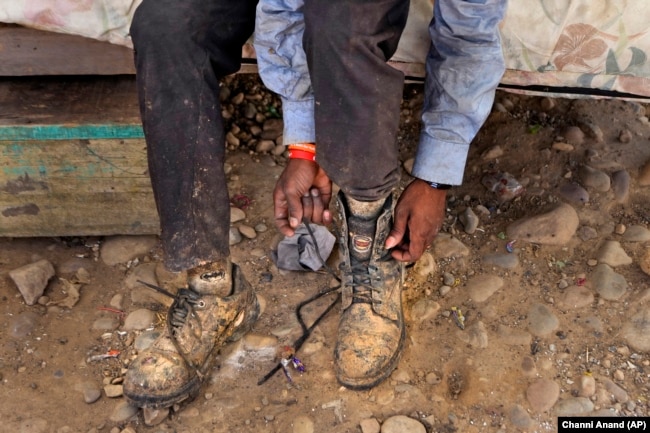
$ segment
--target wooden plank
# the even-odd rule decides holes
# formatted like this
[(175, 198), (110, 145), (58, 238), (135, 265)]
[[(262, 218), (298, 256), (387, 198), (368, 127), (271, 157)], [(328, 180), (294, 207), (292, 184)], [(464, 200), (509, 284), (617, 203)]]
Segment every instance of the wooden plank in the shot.
[(148, 174), (145, 143), (143, 139), (109, 140), (0, 141), (0, 236), (57, 236), (125, 234), (151, 234), (159, 232), (159, 224)]
[[(4, 127), (9, 131), (8, 127), (35, 128), (48, 126), (70, 128), (81, 127), (85, 125), (110, 125), (115, 128), (123, 127), (127, 129), (141, 126), (135, 76), (85, 77), (23, 77), (0, 80), (0, 127)], [(15, 130), (11, 135), (20, 135)], [(77, 138), (93, 138), (89, 136)]]
[(59, 125), (29, 125), (7, 126), (0, 126), (0, 140), (51, 140), (74, 139), (125, 139), (144, 138), (143, 128), (139, 125), (86, 124), (73, 126)]
[(4, 26), (0, 27), (0, 76), (55, 75), (103, 75), (134, 74), (133, 51), (129, 48), (78, 36), (42, 31), (19, 26)]

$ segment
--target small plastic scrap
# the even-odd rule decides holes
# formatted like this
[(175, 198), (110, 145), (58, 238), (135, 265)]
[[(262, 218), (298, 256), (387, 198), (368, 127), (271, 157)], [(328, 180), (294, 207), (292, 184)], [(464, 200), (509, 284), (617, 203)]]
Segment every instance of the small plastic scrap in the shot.
[(461, 330), (465, 330), (465, 318), (462, 313), (461, 310), (456, 307), (451, 307), (452, 317), (453, 317), (456, 324)]
[(509, 201), (522, 194), (525, 190), (523, 186), (510, 174), (506, 172), (490, 172), (482, 178), (481, 183), (488, 189), (494, 192), (497, 196), (499, 203), (503, 203)]

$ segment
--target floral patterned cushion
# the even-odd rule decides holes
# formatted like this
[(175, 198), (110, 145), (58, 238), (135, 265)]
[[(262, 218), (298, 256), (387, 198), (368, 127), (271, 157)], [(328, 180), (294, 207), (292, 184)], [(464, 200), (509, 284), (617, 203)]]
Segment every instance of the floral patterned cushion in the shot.
[[(650, 65), (647, 54), (650, 50), (650, 8), (646, 0), (594, 1), (590, 0), (511, 0), (501, 28), (502, 40), (507, 69), (501, 83), (519, 86), (552, 86), (556, 95), (563, 95), (561, 87), (574, 88), (608, 90), (650, 97)], [(0, 22), (13, 23), (45, 30), (79, 35), (127, 46), (132, 46), (128, 34), (129, 25), (135, 9), (141, 0), (12, 0), (0, 2)], [(429, 44), (427, 26), (432, 14), (432, 0), (411, 0), (412, 4), (407, 28), (393, 61), (409, 65), (408, 70), (416, 74), (422, 74), (422, 65)], [(244, 56), (255, 56), (249, 45), (244, 52)]]

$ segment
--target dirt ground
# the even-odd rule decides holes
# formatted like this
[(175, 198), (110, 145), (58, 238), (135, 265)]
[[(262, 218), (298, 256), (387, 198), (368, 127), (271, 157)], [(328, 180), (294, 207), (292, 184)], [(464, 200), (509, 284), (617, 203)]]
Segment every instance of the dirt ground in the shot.
[[(648, 277), (640, 268), (648, 242), (624, 242), (624, 229), (650, 224), (649, 188), (641, 185), (642, 166), (650, 157), (650, 131), (644, 105), (617, 100), (553, 99), (499, 92), (492, 114), (471, 147), (463, 185), (449, 191), (447, 218), (441, 233), (459, 240), (467, 249), (449, 257), (432, 247), (430, 260), (409, 268), (404, 292), (408, 339), (399, 367), (388, 380), (370, 391), (349, 391), (336, 384), (331, 356), (336, 338), (338, 307), (328, 314), (298, 354), (307, 372), (294, 372), (292, 384), (280, 372), (260, 386), (256, 383), (278, 362), (266, 349), (291, 344), (301, 334), (293, 312), (298, 303), (332, 284), (333, 277), (323, 271), (314, 273), (281, 271), (272, 263), (271, 250), (279, 240), (272, 218), (272, 187), (282, 169), (283, 157), (243, 150), (228, 152), (230, 193), (248, 197), (243, 224), (259, 228), (255, 239), (246, 238), (232, 247), (232, 254), (263, 301), (264, 310), (250, 337), (222, 349), (212, 378), (193, 402), (186, 402), (153, 426), (145, 425), (142, 413), (129, 414), (122, 397), (107, 397), (104, 388), (108, 384), (117, 385), (135, 351), (134, 340), (144, 331), (123, 331), (124, 317), (142, 307), (160, 313), (154, 322), (160, 327), (166, 307), (145, 297), (134, 299), (127, 279), (136, 271), (160, 262), (159, 246), (135, 260), (109, 267), (100, 257), (105, 238), (58, 238), (0, 239), (0, 398), (2, 432), (371, 432), (395, 414), (418, 420), (427, 432), (555, 432), (563, 401), (582, 402), (581, 395), (593, 404), (586, 413), (621, 415), (648, 415), (648, 370), (650, 355), (629, 345), (620, 332), (647, 299)], [(53, 305), (26, 305), (8, 272), (43, 258), (53, 263), (57, 273), (44, 292), (50, 301), (63, 300), (67, 294), (63, 278), (70, 280), (81, 266), (90, 278), (82, 287), (79, 302), (70, 308)], [(561, 246), (507, 238), (507, 228), (515, 221), (537, 215), (564, 201), (569, 203), (579, 217), (579, 228)], [(592, 284), (599, 253), (605, 241), (618, 241), (631, 261), (614, 268), (628, 283), (624, 294), (616, 300), (602, 298)], [(399, 141), (402, 160), (406, 162), (413, 156), (418, 134), (418, 114), (422, 99), (421, 85), (406, 86)], [(630, 177), (628, 194), (583, 185), (589, 196), (561, 193), (563, 185), (584, 183), (581, 167), (586, 164), (609, 175), (624, 170)], [(487, 173), (510, 173), (525, 190), (520, 196), (503, 202), (482, 183)], [(542, 304), (558, 321), (552, 331), (541, 335), (530, 327), (531, 307)], [(471, 297), (469, 287), (476, 281), (487, 283), (496, 277), (504, 283), (480, 303)], [(570, 287), (585, 287), (580, 299), (587, 301), (576, 309), (563, 303)], [(306, 316), (312, 321), (334, 299), (325, 297), (306, 308)], [(470, 234), (461, 221), (468, 206), (479, 219), (478, 228)], [(101, 318), (117, 320), (116, 330), (94, 330), (94, 323)], [(539, 382), (557, 387), (558, 396), (537, 396)], [(119, 357), (90, 362), (88, 357), (118, 349)], [(464, 331), (454, 319), (453, 307), (464, 313)], [(115, 304), (121, 294), (121, 314), (99, 308)], [(168, 276), (158, 268), (158, 283), (169, 286)], [(569, 126), (580, 126), (585, 138), (573, 136)], [(502, 258), (497, 265), (485, 259), (492, 254)], [(593, 393), (583, 377), (595, 378)], [(85, 401), (98, 391), (100, 397), (90, 404)], [(328, 262), (336, 268), (336, 249)], [(410, 180), (405, 170), (403, 185)]]

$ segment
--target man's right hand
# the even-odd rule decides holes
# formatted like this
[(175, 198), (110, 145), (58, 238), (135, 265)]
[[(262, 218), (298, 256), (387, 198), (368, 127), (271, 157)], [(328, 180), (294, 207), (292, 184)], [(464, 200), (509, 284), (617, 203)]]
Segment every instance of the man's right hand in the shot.
[(273, 194), (275, 223), (280, 232), (287, 236), (292, 236), (304, 217), (315, 224), (329, 224), (333, 220), (329, 207), (332, 194), (332, 182), (321, 167), (316, 162), (300, 159), (290, 159), (276, 184)]

